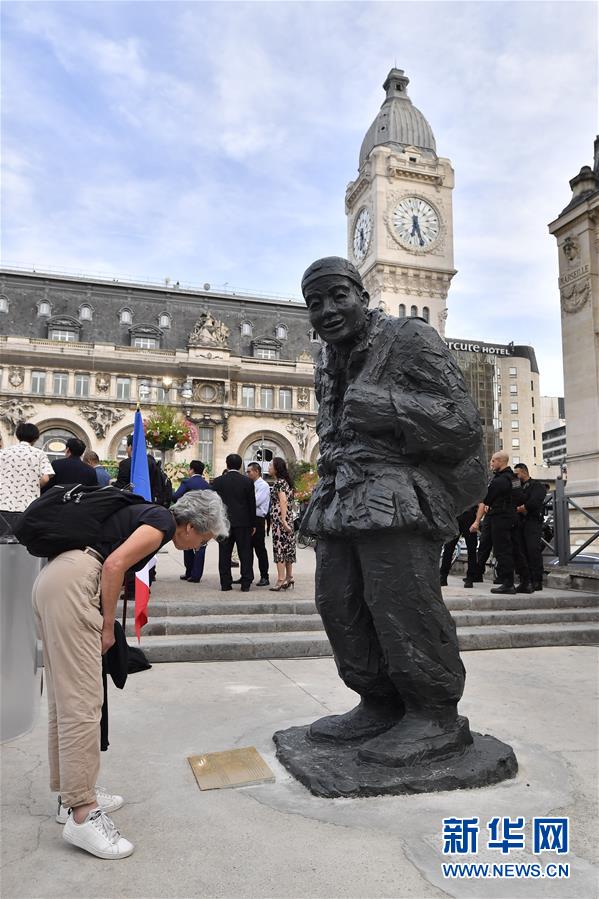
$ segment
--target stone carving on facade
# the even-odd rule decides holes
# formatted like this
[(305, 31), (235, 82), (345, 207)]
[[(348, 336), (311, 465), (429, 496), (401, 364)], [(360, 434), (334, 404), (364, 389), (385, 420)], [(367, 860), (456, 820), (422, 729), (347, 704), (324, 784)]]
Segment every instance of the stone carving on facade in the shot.
[(187, 416), (190, 422), (199, 427), (221, 426), (221, 433), (223, 442), (227, 442), (229, 435), (229, 412), (224, 412), (222, 418), (217, 418), (208, 414), (205, 414), (198, 417), (194, 417), (190, 415)]
[(194, 402), (209, 403), (211, 404), (216, 403), (223, 404), (225, 392), (223, 383), (215, 383), (200, 381), (193, 381), (192, 396)]
[(563, 310), (570, 314), (575, 313), (582, 309), (588, 301), (590, 296), (591, 286), (590, 280), (575, 282), (568, 286), (561, 289), (561, 297)]
[(310, 401), (310, 393), (309, 388), (305, 387), (299, 387), (297, 391), (297, 401), (299, 406), (308, 406)]
[(568, 236), (563, 243), (562, 248), (564, 254), (570, 263), (572, 263), (579, 257), (580, 253), (578, 240), (574, 237)]
[(297, 358), (298, 363), (299, 362), (308, 362), (312, 363), (313, 362), (313, 358), (311, 354), (307, 351), (305, 349)]
[(80, 413), (89, 421), (96, 436), (101, 439), (106, 438), (107, 430), (124, 417), (124, 411), (118, 410), (106, 405), (99, 404), (95, 405), (79, 405)]
[(6, 423), (11, 433), (14, 433), (18, 424), (23, 421), (27, 421), (34, 412), (34, 406), (28, 402), (24, 402), (18, 399), (10, 399), (0, 403), (0, 420)]
[(299, 447), (301, 460), (305, 460), (306, 456), (308, 442), (313, 429), (304, 418), (300, 418), (299, 421), (292, 421), (290, 425), (287, 427), (287, 431), (295, 437)]
[(9, 370), (8, 380), (11, 386), (17, 388), (22, 386), (24, 382), (24, 368), (17, 366), (11, 366)]
[(439, 312), (438, 317), (438, 330), (441, 336), (444, 336), (445, 332), (445, 328), (446, 322), (448, 315), (448, 309), (446, 308)]
[(227, 346), (230, 329), (222, 322), (216, 320), (209, 310), (199, 318), (188, 338), (188, 346), (219, 346), (223, 347)]
[(107, 393), (110, 388), (111, 379), (110, 374), (101, 372), (96, 374), (95, 382), (97, 391), (101, 393)]

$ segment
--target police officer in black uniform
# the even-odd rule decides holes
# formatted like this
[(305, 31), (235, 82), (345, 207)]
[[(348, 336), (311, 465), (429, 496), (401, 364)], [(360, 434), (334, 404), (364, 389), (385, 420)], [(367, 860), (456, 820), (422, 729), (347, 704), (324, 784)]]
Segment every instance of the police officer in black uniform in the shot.
[(478, 505), (474, 505), (458, 516), (457, 521), (460, 534), (444, 544), (440, 569), (440, 586), (447, 586), (447, 578), (451, 568), (453, 553), (460, 537), (464, 538), (467, 551), (467, 568), (464, 586), (472, 588), (474, 580), (478, 580), (477, 571), (477, 534), (470, 529), (476, 518)]
[[(497, 564), (497, 577), (499, 584), (490, 591), (496, 594), (515, 594), (514, 577), (514, 558), (512, 532), (516, 522), (514, 502), (512, 494), (513, 482), (519, 485), (513, 471), (508, 465), (509, 459), (508, 454), (500, 450), (491, 457), (490, 466), (494, 474), (488, 486), (488, 490), (483, 502), (487, 508), (486, 517), (488, 521), (486, 532), (490, 539)], [(488, 558), (488, 548), (480, 545), (477, 562), (478, 576), (482, 578), (486, 561), (483, 557), (486, 551)]]
[(516, 509), (517, 519), (516, 536), (519, 542), (521, 552), (525, 555), (529, 571), (530, 581), (533, 590), (538, 591), (542, 590), (543, 586), (542, 533), (544, 503), (547, 491), (546, 485), (539, 481), (530, 477), (528, 467), (523, 463), (519, 463), (514, 466), (514, 471), (520, 483), (520, 502)]

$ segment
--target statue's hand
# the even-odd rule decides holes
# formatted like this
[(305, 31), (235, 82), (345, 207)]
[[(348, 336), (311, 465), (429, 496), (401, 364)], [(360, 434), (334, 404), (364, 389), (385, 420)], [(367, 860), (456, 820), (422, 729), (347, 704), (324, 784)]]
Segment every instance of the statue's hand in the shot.
[(351, 385), (345, 392), (343, 403), (343, 416), (341, 425), (343, 429), (353, 429), (361, 431), (375, 432), (394, 431), (396, 415), (387, 389), (366, 385)]

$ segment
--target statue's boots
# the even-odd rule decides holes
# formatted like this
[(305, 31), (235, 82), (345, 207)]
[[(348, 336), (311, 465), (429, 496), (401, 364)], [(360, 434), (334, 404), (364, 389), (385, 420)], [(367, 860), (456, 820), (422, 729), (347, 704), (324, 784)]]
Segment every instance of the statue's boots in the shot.
[(345, 742), (369, 739), (395, 726), (404, 713), (404, 707), (400, 700), (386, 701), (374, 700), (363, 697), (358, 706), (344, 714), (323, 717), (313, 722), (308, 731), (308, 736), (313, 740), (319, 742)]
[(444, 758), (462, 750), (473, 742), (467, 718), (458, 715), (456, 710), (443, 713), (426, 713), (422, 711), (407, 711), (403, 719), (394, 726), (362, 746), (358, 751), (358, 757), (365, 762), (395, 767), (427, 765), (431, 760)]

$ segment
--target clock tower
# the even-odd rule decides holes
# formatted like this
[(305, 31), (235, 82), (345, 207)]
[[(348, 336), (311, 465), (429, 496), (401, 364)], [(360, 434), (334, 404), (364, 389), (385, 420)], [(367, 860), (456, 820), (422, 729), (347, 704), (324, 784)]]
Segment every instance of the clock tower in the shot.
[(346, 193), (346, 211), (348, 227), (348, 256), (359, 269), (373, 306), (379, 306), (394, 316), (417, 315), (427, 319), (443, 336), (447, 314), (446, 301), (449, 287), (453, 274), (452, 196), (454, 173), (449, 160), (437, 156), (435, 139), (429, 124), (407, 95), (408, 79), (402, 70), (393, 68), (389, 73), (383, 86), (386, 98), (377, 116), (367, 132), (360, 151), (358, 177), (348, 185)]

